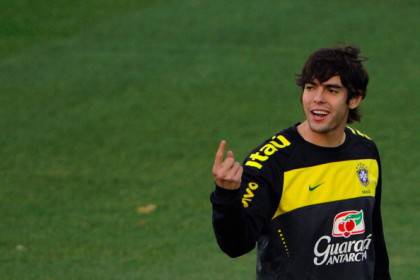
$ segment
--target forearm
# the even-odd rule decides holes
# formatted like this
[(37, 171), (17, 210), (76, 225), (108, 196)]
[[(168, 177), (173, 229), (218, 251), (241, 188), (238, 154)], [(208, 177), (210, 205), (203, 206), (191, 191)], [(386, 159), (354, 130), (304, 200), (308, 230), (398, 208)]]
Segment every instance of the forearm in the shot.
[(381, 237), (381, 235), (377, 233), (376, 235), (375, 242), (375, 274), (374, 279), (377, 280), (390, 280), (391, 278), (389, 270), (389, 263), (388, 256), (384, 239), (383, 238), (383, 234)]
[(213, 227), (217, 241), (220, 247), (225, 253), (231, 257), (236, 257), (245, 254), (254, 248), (258, 234), (258, 227), (251, 217), (245, 212), (241, 202), (241, 194), (240, 190), (226, 190), (216, 186), (216, 190), (211, 195), (211, 200), (213, 208)]
[(374, 280), (389, 280), (391, 279), (389, 271), (389, 261), (388, 256), (383, 230), (382, 221), (379, 204), (374, 211), (374, 228), (373, 228), (375, 247), (375, 273)]

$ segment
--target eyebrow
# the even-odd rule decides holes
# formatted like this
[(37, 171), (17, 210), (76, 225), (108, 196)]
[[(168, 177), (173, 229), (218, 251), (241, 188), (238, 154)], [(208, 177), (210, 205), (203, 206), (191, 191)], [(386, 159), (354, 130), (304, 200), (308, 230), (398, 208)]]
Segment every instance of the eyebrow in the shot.
[(324, 86), (328, 88), (341, 89), (342, 89), (345, 87), (338, 84), (321, 84)]
[(313, 85), (321, 85), (328, 88), (341, 89), (345, 88), (345, 87), (339, 84), (329, 83), (324, 84), (324, 83), (321, 84), (313, 82), (312, 80), (311, 82), (304, 83), (306, 84), (304, 85), (308, 84)]

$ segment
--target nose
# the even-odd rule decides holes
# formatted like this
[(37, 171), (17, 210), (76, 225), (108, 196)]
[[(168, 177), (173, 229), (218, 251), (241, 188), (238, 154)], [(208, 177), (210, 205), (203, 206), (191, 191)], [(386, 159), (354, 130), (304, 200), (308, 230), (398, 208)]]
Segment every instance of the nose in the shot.
[(313, 101), (316, 103), (323, 103), (324, 101), (324, 89), (325, 91), (324, 87), (321, 86), (317, 88), (315, 94), (314, 92), (314, 96)]

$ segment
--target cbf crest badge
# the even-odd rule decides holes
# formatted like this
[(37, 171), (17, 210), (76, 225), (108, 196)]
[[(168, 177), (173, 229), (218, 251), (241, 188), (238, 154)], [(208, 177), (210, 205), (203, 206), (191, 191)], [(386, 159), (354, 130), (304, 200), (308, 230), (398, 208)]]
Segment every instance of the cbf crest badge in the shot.
[(356, 171), (358, 178), (360, 182), (363, 186), (367, 186), (369, 184), (368, 169), (364, 164), (360, 163), (359, 163), (356, 168), (357, 171)]

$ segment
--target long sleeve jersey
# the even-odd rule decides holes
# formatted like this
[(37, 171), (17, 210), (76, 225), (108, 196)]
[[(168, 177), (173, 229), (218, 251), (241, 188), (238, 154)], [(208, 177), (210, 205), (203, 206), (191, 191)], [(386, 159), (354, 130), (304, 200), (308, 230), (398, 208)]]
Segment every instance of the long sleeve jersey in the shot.
[(332, 148), (320, 147), (305, 141), (293, 126), (273, 136), (248, 155), (243, 164), (244, 170), (241, 180), (241, 188), (237, 190), (226, 190), (217, 186), (211, 197), (213, 208), (213, 226), (218, 244), (225, 253), (232, 257), (240, 256), (250, 251), (257, 245), (257, 279), (262, 280), (274, 279), (315, 280), (390, 280), (388, 257), (384, 239), (380, 207), (381, 201), (381, 171), (379, 155), (374, 142), (368, 137), (355, 129), (345, 128), (346, 140), (342, 145)]

